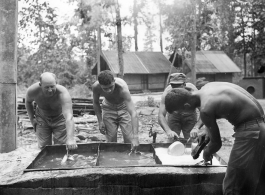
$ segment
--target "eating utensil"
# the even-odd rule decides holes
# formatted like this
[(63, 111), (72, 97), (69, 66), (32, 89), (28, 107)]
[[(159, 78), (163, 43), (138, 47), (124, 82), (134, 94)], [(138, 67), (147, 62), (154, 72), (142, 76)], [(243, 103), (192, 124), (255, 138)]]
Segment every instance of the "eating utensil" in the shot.
[(187, 153), (187, 149), (186, 145), (188, 144), (191, 139), (191, 137), (189, 137), (187, 141), (184, 145), (185, 149), (184, 147), (184, 153), (186, 154)]
[(67, 147), (66, 148), (66, 153), (63, 158), (61, 162), (61, 165), (65, 165), (68, 159), (69, 155), (69, 151)]

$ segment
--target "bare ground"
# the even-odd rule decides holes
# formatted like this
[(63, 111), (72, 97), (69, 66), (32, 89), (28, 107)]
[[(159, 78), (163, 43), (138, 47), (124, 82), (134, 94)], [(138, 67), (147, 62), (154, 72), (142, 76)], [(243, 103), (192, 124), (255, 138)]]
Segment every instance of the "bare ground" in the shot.
[[(28, 118), (24, 115), (20, 115), (19, 123), (17, 131), (17, 150), (7, 153), (0, 153), (0, 185), (13, 181), (20, 177), (24, 170), (37, 155), (40, 151), (37, 146), (37, 140)], [(152, 143), (154, 139), (148, 135), (151, 127), (154, 132), (157, 132), (156, 142), (164, 143), (168, 142), (167, 137), (157, 122), (158, 105), (160, 100), (161, 94), (155, 94), (151, 96), (150, 94), (143, 95), (133, 95), (133, 100), (136, 106), (139, 118), (139, 131), (140, 143)], [(78, 143), (104, 142), (105, 140), (104, 135), (100, 134), (98, 130), (97, 118), (93, 115), (86, 115), (74, 118), (75, 122), (75, 135)], [(231, 136), (233, 133), (233, 127), (226, 120), (222, 119), (217, 121), (222, 139), (223, 146), (218, 152), (219, 156), (225, 161), (227, 162), (229, 157), (232, 145), (234, 140)], [(119, 131), (118, 136), (118, 142), (123, 142), (121, 133)], [(259, 100), (263, 108), (265, 108), (265, 100)]]
[[(161, 92), (156, 94), (132, 95), (132, 98), (136, 106), (139, 119), (139, 138), (140, 143), (153, 143), (153, 138), (150, 134), (150, 130), (152, 126), (152, 132), (157, 132), (156, 143), (165, 143), (170, 142), (162, 129), (158, 123), (157, 117), (158, 111), (158, 107), (161, 95)], [(76, 141), (79, 143), (85, 143), (98, 142), (100, 141), (105, 142), (105, 138), (104, 135), (100, 134), (98, 130), (98, 125), (96, 117), (97, 116), (84, 114), (84, 116), (76, 117), (74, 118), (75, 122), (75, 131)], [(37, 142), (36, 137), (29, 121), (26, 116), (20, 116), (19, 124), (17, 134), (17, 147), (20, 148), (21, 147), (25, 149), (37, 149)], [(228, 161), (232, 145), (234, 140), (232, 136), (233, 132), (233, 127), (226, 119), (221, 119), (217, 121), (219, 127), (223, 145), (221, 149), (217, 152), (226, 162)], [(122, 143), (123, 141), (122, 135), (120, 131), (118, 133), (118, 142)], [(264, 110), (265, 108), (265, 100), (259, 100)]]
[[(159, 93), (151, 96), (149, 95), (133, 95), (132, 97), (134, 102), (136, 106), (139, 119), (139, 138), (140, 143), (153, 143), (153, 138), (150, 133), (150, 129), (152, 128), (152, 132), (156, 132), (157, 136), (155, 141), (158, 143), (166, 143), (171, 142), (158, 123), (157, 117), (158, 111), (158, 107), (161, 95)], [(77, 143), (85, 143), (98, 142), (100, 141), (105, 142), (105, 139), (104, 135), (100, 134), (98, 130), (98, 125), (96, 117), (97, 116), (91, 115), (84, 114), (86, 115), (74, 118), (75, 122), (75, 136)], [(17, 144), (18, 148), (21, 147), (26, 149), (29, 148), (37, 150), (37, 140), (31, 125), (29, 121), (26, 116), (20, 116), (18, 132), (17, 137)], [(218, 153), (227, 163), (233, 141), (233, 139), (231, 136), (233, 133), (232, 125), (225, 120), (223, 119), (217, 121), (220, 129), (223, 145), (222, 149)], [(121, 143), (123, 142), (122, 133), (119, 130), (118, 135), (118, 142)]]

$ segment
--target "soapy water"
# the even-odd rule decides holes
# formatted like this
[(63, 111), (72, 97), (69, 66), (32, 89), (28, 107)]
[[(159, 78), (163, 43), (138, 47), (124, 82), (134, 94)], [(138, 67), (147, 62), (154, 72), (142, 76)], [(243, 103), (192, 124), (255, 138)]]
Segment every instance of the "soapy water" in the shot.
[[(156, 165), (156, 163), (152, 152), (140, 152), (140, 154), (135, 154), (129, 155), (129, 151), (120, 152), (116, 151), (107, 151), (101, 150), (99, 158), (99, 166), (152, 166)], [(34, 169), (49, 169), (72, 168), (83, 168), (87, 167), (96, 166), (97, 158), (97, 153), (87, 153), (83, 153), (75, 154), (70, 155), (69, 159), (67, 160), (65, 164), (61, 165), (61, 162), (64, 156), (64, 155), (59, 157), (56, 154), (44, 156), (37, 161), (34, 165)], [(155, 148), (155, 153), (162, 163), (162, 165), (180, 165), (187, 166), (194, 165), (198, 163), (203, 160), (203, 150), (198, 158), (194, 160), (191, 155), (191, 148), (186, 148), (184, 154), (180, 156), (174, 156), (168, 154), (168, 148), (164, 148)], [(221, 164), (214, 155), (212, 161), (212, 165), (221, 165)]]
[[(102, 150), (100, 153), (99, 164), (99, 166), (135, 166), (156, 165), (155, 161), (153, 157), (153, 153), (141, 152), (137, 154), (128, 155), (130, 151), (121, 152), (113, 151), (106, 151)], [(60, 164), (64, 156), (58, 158), (58, 154), (48, 155), (41, 158), (34, 164), (34, 168), (37, 169), (46, 169), (69, 168), (82, 168), (87, 167), (96, 166), (97, 158), (97, 154), (81, 153), (82, 154), (77, 154), (69, 155), (68, 159), (64, 164)]]
[(99, 163), (100, 166), (145, 166), (156, 165), (155, 161), (153, 157), (153, 153), (147, 152), (140, 152), (140, 154), (133, 154), (129, 155), (129, 153), (130, 151), (119, 152), (115, 151), (104, 151), (104, 150), (100, 152)]
[(59, 156), (54, 154), (52, 155), (45, 156), (39, 160), (38, 161), (35, 165), (34, 168), (48, 168), (52, 169), (57, 168), (72, 168), (89, 167), (94, 166), (96, 165), (97, 155), (98, 154), (80, 153), (82, 154), (77, 154), (69, 155), (69, 157), (67, 161), (62, 165), (61, 162), (64, 156), (60, 157)]
[[(168, 148), (155, 148), (155, 152), (157, 157), (159, 158), (162, 163), (162, 165), (187, 165), (194, 165), (202, 161), (203, 159), (203, 151), (201, 152), (199, 157), (197, 159), (193, 159), (193, 158), (191, 155), (191, 148), (187, 148), (186, 147), (185, 152), (183, 155), (177, 156), (169, 155), (168, 152)], [(221, 164), (214, 155), (212, 161), (212, 165), (221, 165)]]

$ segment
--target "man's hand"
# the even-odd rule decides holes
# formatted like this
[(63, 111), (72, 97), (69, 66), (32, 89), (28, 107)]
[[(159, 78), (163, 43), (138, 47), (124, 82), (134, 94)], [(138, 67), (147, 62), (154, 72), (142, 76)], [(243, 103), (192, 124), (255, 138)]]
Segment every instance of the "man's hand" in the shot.
[(199, 131), (198, 134), (198, 143), (200, 144), (204, 141), (206, 141), (210, 139), (207, 131), (205, 130), (201, 130), (203, 131)]
[[(31, 123), (33, 127), (35, 132), (36, 132), (36, 127), (38, 124), (37, 120), (35, 119), (37, 118), (33, 118), (31, 122)], [(39, 125), (40, 125), (40, 124), (39, 123)]]
[(190, 136), (192, 139), (196, 139), (197, 138), (199, 133), (199, 129), (196, 127), (195, 127), (191, 130), (190, 135)]
[(131, 151), (133, 152), (137, 152), (139, 145), (139, 141), (138, 137), (132, 139), (131, 147)]
[(213, 157), (213, 155), (208, 153), (206, 148), (203, 153), (203, 158), (205, 161), (206, 162), (211, 161)]
[(66, 145), (66, 146), (69, 150), (73, 150), (78, 148), (78, 147), (74, 138), (67, 138)]
[(104, 136), (106, 133), (105, 124), (102, 122), (100, 122), (99, 124), (99, 128), (100, 134), (101, 132)]
[(178, 134), (175, 132), (171, 130), (167, 132), (166, 132), (168, 137), (173, 139), (176, 138), (174, 137), (179, 138)]

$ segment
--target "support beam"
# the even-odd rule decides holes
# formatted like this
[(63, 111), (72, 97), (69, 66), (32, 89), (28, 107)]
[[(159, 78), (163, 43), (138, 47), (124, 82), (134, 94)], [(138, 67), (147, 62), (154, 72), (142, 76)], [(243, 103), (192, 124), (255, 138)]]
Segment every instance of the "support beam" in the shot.
[(12, 151), (16, 149), (16, 138), (17, 116), (16, 100), (17, 76), (17, 24), (18, 4), (17, 0), (1, 0), (0, 3), (0, 153), (4, 153)]

